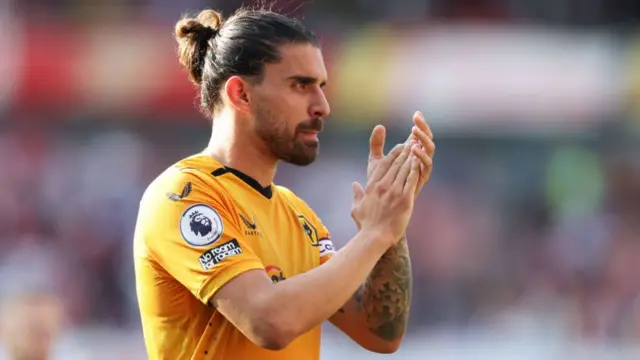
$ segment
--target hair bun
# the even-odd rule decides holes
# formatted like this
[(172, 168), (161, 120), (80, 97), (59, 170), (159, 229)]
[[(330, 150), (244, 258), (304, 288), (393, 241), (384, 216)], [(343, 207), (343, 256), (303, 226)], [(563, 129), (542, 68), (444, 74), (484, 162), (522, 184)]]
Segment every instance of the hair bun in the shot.
[(218, 31), (222, 26), (224, 21), (223, 16), (219, 12), (212, 10), (205, 10), (200, 12), (196, 19), (205, 26), (209, 27), (216, 31)]
[(208, 41), (217, 34), (218, 30), (211, 27), (207, 26), (196, 20), (192, 19), (186, 19), (181, 21), (177, 24), (175, 32), (176, 38), (179, 42), (184, 40), (201, 41)]
[(210, 38), (216, 35), (222, 26), (223, 24), (223, 17), (219, 12), (212, 10), (205, 10), (200, 12), (196, 18), (184, 18), (177, 23), (176, 30), (176, 37), (178, 40), (194, 35), (203, 38)]
[(212, 10), (204, 10), (195, 18), (184, 18), (176, 24), (175, 37), (179, 44), (180, 61), (188, 71), (193, 82), (198, 85), (202, 82), (202, 74), (208, 47), (208, 42), (217, 35), (223, 24), (223, 20), (222, 16), (219, 12)]

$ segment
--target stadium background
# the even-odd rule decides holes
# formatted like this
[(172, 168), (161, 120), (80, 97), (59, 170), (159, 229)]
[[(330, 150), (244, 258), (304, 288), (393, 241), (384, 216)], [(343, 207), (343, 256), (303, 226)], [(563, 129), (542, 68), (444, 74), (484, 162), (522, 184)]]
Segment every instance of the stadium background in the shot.
[[(433, 127), (438, 148), (433, 178), (419, 199), (408, 233), (413, 262), (414, 292), (411, 324), (405, 346), (387, 359), (631, 359), (640, 356), (640, 94), (640, 5), (632, 0), (384, 0), (316, 1), (286, 0), (275, 8), (299, 16), (322, 37), (330, 78), (328, 93), (334, 111), (323, 134), (321, 160), (307, 168), (281, 167), (276, 180), (292, 188), (320, 214), (340, 246), (356, 232), (349, 215), (351, 181), (364, 179), (369, 130), (379, 122), (391, 129), (391, 142), (401, 141), (409, 132), (413, 110), (422, 110)], [(64, 303), (66, 329), (56, 351), (56, 359), (144, 359), (132, 274), (131, 242), (138, 201), (148, 181), (171, 163), (204, 147), (210, 128), (193, 107), (195, 94), (175, 56), (172, 28), (183, 11), (212, 7), (228, 13), (240, 4), (236, 1), (172, 0), (1, 0), (0, 11), (0, 294), (4, 297), (43, 287), (59, 293)], [(379, 357), (357, 348), (327, 324), (322, 359), (375, 359)]]

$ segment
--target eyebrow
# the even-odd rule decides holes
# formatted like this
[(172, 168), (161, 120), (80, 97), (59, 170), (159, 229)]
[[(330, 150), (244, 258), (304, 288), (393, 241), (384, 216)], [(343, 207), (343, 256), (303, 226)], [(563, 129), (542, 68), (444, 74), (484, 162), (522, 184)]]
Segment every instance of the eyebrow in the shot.
[[(287, 78), (287, 79), (292, 80), (294, 80), (303, 84), (309, 85), (318, 83), (319, 79), (315, 78), (315, 77), (299, 75), (295, 75)], [(324, 87), (327, 83), (326, 79), (325, 81), (322, 81), (319, 85), (320, 87)]]

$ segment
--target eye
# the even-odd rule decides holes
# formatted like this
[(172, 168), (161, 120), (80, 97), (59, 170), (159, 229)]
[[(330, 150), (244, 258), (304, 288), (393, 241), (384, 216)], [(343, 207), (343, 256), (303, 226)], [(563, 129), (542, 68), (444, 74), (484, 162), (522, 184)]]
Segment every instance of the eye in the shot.
[(293, 85), (296, 90), (304, 91), (307, 89), (308, 85), (307, 83), (299, 81), (295, 81)]

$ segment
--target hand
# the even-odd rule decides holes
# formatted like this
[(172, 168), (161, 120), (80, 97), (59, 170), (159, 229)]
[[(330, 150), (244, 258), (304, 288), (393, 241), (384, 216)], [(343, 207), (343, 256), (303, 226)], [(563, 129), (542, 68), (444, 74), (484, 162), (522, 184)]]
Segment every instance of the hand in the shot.
[(378, 162), (377, 166), (372, 172), (365, 188), (358, 183), (353, 183), (354, 197), (351, 213), (352, 217), (361, 231), (369, 231), (381, 235), (380, 238), (389, 241), (388, 246), (394, 245), (403, 235), (407, 226), (413, 210), (415, 192), (420, 176), (420, 163), (417, 157), (412, 155), (419, 145), (407, 143), (396, 146), (388, 155)]
[[(433, 157), (435, 153), (435, 145), (433, 141), (433, 135), (421, 112), (416, 112), (413, 118), (414, 126), (410, 135), (407, 140), (408, 143), (416, 143), (420, 146), (414, 151), (414, 155), (419, 158), (421, 163), (420, 176), (416, 189), (415, 196), (418, 195), (423, 187), (429, 180), (433, 166)], [(367, 178), (368, 180), (380, 162), (384, 157), (384, 148), (386, 136), (386, 130), (383, 125), (378, 125), (373, 130), (370, 140), (370, 151), (367, 172)]]

